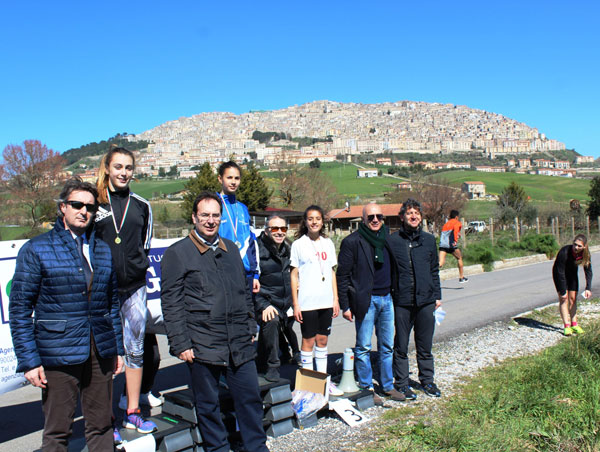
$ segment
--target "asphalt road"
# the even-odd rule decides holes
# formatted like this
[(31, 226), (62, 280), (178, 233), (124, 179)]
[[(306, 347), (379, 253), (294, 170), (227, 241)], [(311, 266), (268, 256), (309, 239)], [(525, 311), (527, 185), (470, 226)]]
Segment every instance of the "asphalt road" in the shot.
[[(443, 307), (447, 314), (442, 324), (436, 328), (435, 341), (438, 342), (493, 322), (508, 319), (519, 313), (556, 302), (556, 295), (551, 276), (552, 261), (470, 276), (467, 284), (459, 284), (457, 279), (442, 281)], [(31, 387), (27, 387), (0, 395), (0, 452), (15, 452), (39, 450), (43, 425), (39, 390)], [(159, 341), (163, 359), (155, 386), (157, 391), (167, 391), (187, 384), (187, 369), (176, 359), (169, 356), (165, 336), (160, 336)], [(334, 319), (329, 348), (330, 354), (339, 356), (345, 348), (353, 346), (355, 338), (354, 324), (347, 321), (341, 317)], [(81, 451), (83, 432), (83, 423), (78, 411), (74, 429), (71, 451)], [(594, 273), (600, 274), (600, 252), (593, 255)], [(121, 394), (123, 383), (122, 374), (115, 381), (115, 394)], [(282, 376), (288, 377), (293, 374), (295, 368), (288, 366), (282, 372)], [(584, 279), (581, 271), (580, 280)], [(579, 284), (583, 287), (583, 281)]]

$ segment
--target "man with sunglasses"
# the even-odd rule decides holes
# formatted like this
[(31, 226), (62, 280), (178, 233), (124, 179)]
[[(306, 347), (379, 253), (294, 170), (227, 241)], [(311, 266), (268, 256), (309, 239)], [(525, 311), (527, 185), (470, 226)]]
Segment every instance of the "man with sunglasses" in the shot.
[[(379, 383), (382, 393), (394, 400), (405, 401), (405, 395), (394, 388), (392, 371), (394, 335), (394, 310), (392, 296), (395, 263), (394, 258), (388, 243), (388, 232), (383, 223), (384, 219), (381, 207), (373, 202), (363, 207), (362, 222), (357, 230), (342, 241), (338, 259), (337, 280), (339, 303), (345, 319), (352, 322), (355, 317), (356, 334), (355, 363), (360, 388), (373, 390), (373, 373), (370, 359), (371, 343), (374, 327), (377, 335), (377, 346), (379, 354)], [(376, 404), (382, 404), (381, 398), (374, 394)]]
[(32, 239), (21, 248), (17, 258), (10, 296), (9, 313), (11, 332), (18, 363), (17, 372), (24, 372), (26, 379), (34, 386), (42, 389), (42, 406), (45, 419), (42, 450), (67, 451), (75, 411), (79, 394), (86, 425), (85, 436), (89, 451), (102, 451), (113, 450), (113, 438), (111, 424), (112, 376), (122, 370), (123, 346), (116, 275), (113, 268), (110, 248), (94, 234), (90, 227), (97, 208), (97, 192), (94, 186), (76, 177), (67, 181), (58, 200), (59, 216), (53, 230)]
[(257, 363), (260, 370), (265, 371), (265, 378), (269, 381), (278, 381), (280, 376), (279, 340), (281, 332), (291, 330), (290, 340), (293, 354), (299, 355), (298, 343), (291, 326), (294, 322), (293, 317), (288, 317), (287, 312), (292, 306), (291, 291), (290, 260), (290, 245), (286, 243), (287, 223), (283, 218), (271, 215), (268, 219), (266, 229), (257, 240), (259, 252), (260, 274), (260, 290), (255, 296), (255, 306), (257, 313), (257, 318), (260, 328)]

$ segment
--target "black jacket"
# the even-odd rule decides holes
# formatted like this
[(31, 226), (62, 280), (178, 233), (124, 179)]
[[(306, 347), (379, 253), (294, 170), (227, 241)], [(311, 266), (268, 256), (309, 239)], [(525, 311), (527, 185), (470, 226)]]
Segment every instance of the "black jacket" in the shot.
[(282, 318), (287, 318), (286, 311), (292, 306), (291, 291), (290, 260), (291, 251), (288, 243), (284, 242), (279, 249), (276, 244), (268, 235), (263, 232), (257, 240), (259, 253), (260, 275), (260, 290), (255, 296), (255, 305), (257, 312), (261, 312), (268, 307), (272, 306), (276, 308)]
[[(338, 267), (336, 272), (337, 288), (340, 308), (343, 312), (349, 308), (358, 320), (362, 320), (366, 314), (370, 305), (373, 286), (373, 281), (375, 269), (374, 264), (374, 248), (356, 230), (342, 241), (338, 258)], [(389, 252), (391, 260), (390, 264), (392, 269), (391, 276), (392, 286), (391, 291), (393, 296), (396, 287), (397, 269), (394, 256), (389, 241), (389, 235), (386, 239), (386, 247)]]
[[(149, 265), (148, 254), (150, 249), (152, 233), (152, 214), (150, 204), (143, 198), (128, 190), (117, 192), (110, 192), (113, 209), (110, 204), (101, 204), (95, 217), (95, 234), (109, 245), (115, 265), (120, 293), (125, 298), (146, 284), (146, 272)], [(119, 227), (129, 199), (129, 205), (125, 219), (119, 234), (120, 244), (114, 243), (117, 235), (113, 221), (113, 213), (118, 228)]]
[(161, 263), (161, 303), (171, 354), (177, 356), (185, 350), (192, 349), (196, 360), (209, 364), (226, 366), (231, 365), (238, 366), (255, 358), (256, 353), (252, 341), (252, 337), (256, 331), (256, 325), (251, 294), (246, 281), (246, 273), (237, 246), (231, 241), (220, 237), (218, 248), (214, 251), (199, 240), (193, 230), (188, 237), (173, 244), (165, 251)]
[(439, 275), (439, 269), (438, 252), (434, 236), (420, 229), (410, 232), (401, 227), (400, 230), (389, 236), (389, 241), (397, 266), (398, 273), (396, 290), (394, 294), (394, 305), (405, 306), (414, 305), (421, 306), (429, 304), (441, 299), (441, 289)]

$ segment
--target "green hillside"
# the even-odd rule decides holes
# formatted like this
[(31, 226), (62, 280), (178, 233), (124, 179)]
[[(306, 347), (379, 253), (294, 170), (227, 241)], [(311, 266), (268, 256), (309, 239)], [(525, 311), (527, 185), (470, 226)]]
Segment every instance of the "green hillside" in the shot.
[[(339, 193), (348, 198), (355, 197), (381, 196), (385, 192), (389, 192), (394, 190), (395, 186), (400, 180), (384, 176), (372, 178), (357, 178), (357, 167), (351, 164), (333, 163), (323, 163), (320, 169), (331, 178)], [(376, 169), (371, 166), (365, 166), (366, 169)]]
[(144, 198), (149, 199), (153, 197), (153, 193), (161, 193), (166, 195), (183, 190), (186, 180), (151, 180), (145, 181), (135, 181), (131, 183), (131, 190)]
[(439, 174), (453, 184), (459, 185), (463, 182), (468, 181), (483, 181), (486, 185), (486, 192), (490, 194), (499, 194), (505, 186), (514, 181), (522, 186), (533, 201), (565, 202), (573, 199), (577, 199), (583, 201), (589, 199), (587, 192), (590, 184), (589, 180), (567, 178), (548, 176), (532, 175), (509, 173), (488, 173), (473, 171), (450, 171)]

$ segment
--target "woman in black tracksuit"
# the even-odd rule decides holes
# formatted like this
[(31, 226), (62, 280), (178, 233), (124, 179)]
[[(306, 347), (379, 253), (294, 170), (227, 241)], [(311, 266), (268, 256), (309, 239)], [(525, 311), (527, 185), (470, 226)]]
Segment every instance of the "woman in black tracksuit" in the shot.
[[(125, 353), (126, 396), (119, 401), (119, 406), (126, 412), (123, 427), (136, 429), (141, 433), (149, 433), (157, 428), (153, 422), (144, 419), (139, 408), (140, 403), (154, 405), (162, 403), (148, 390), (142, 393), (142, 379), (144, 359), (144, 347), (147, 310), (146, 272), (149, 265), (148, 254), (150, 249), (152, 234), (152, 214), (149, 202), (131, 191), (129, 187), (135, 167), (134, 155), (128, 149), (116, 147), (109, 150), (100, 164), (97, 184), (100, 205), (95, 218), (95, 233), (108, 244), (111, 250), (118, 281)], [(115, 429), (115, 443), (121, 442)], [(156, 363), (149, 363), (154, 371)]]
[(400, 230), (389, 236), (389, 242), (397, 265), (398, 275), (398, 282), (394, 295), (395, 334), (393, 370), (396, 388), (405, 394), (407, 400), (416, 400), (416, 395), (411, 389), (409, 383), (409, 366), (407, 353), (410, 333), (413, 328), (416, 348), (420, 384), (425, 393), (438, 398), (441, 394), (434, 382), (434, 362), (432, 352), (432, 345), (435, 322), (433, 313), (435, 309), (441, 305), (441, 293), (437, 247), (434, 236), (422, 230), (421, 206), (419, 202), (413, 199), (409, 199), (401, 206), (400, 215), (402, 223)]
[(573, 334), (581, 334), (585, 331), (578, 325), (576, 312), (577, 308), (576, 298), (578, 293), (578, 270), (579, 266), (583, 266), (586, 283), (585, 290), (582, 296), (587, 299), (591, 297), (592, 275), (591, 260), (587, 238), (584, 234), (579, 234), (574, 239), (572, 244), (563, 247), (556, 256), (552, 271), (554, 283), (558, 294), (559, 302), (559, 310), (564, 326), (564, 335), (569, 336)]

